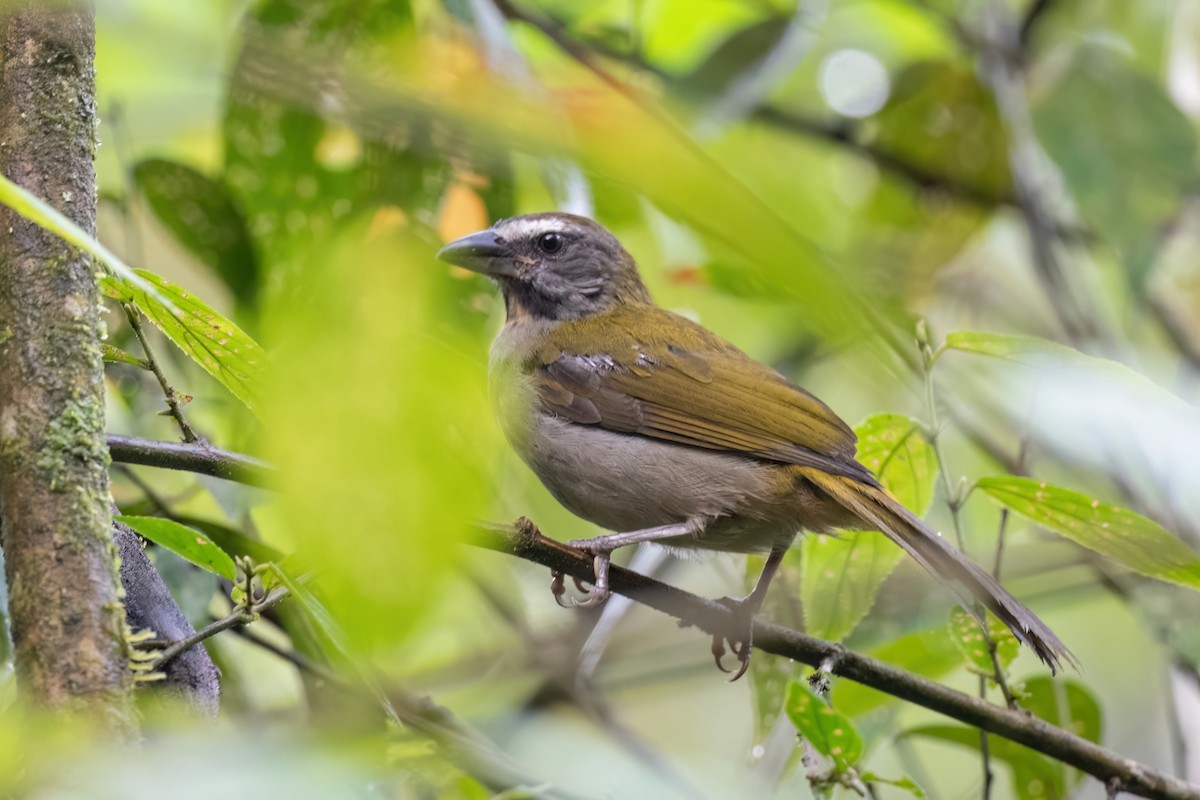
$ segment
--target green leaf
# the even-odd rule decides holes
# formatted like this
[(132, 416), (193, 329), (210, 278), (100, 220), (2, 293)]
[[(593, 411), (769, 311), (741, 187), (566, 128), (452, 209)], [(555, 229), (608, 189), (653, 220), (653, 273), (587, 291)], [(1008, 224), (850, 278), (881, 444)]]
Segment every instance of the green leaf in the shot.
[(1140, 287), (1150, 267), (1162, 226), (1176, 217), (1181, 198), (1196, 178), (1196, 136), (1190, 121), (1166, 94), (1160, 80), (1136, 72), (1121, 55), (1086, 46), (1032, 112), (1039, 139), (1060, 168), (1083, 217), (1105, 240), (1116, 246), (1132, 286)]
[(792, 21), (791, 16), (782, 15), (768, 17), (734, 32), (716, 47), (703, 62), (689, 75), (679, 82), (678, 91), (682, 94), (693, 96), (695, 100), (700, 101), (724, 95), (745, 74), (754, 70), (768, 57), (787, 33)]
[[(812, 635), (837, 641), (849, 635), (873, 605), (878, 589), (903, 556), (903, 552), (884, 536), (874, 531), (845, 532), (837, 537), (816, 535), (807, 537), (802, 543), (802, 593), (807, 629)], [(882, 484), (904, 505), (919, 514), (925, 513), (932, 501), (938, 469), (935, 455), (914, 421), (900, 415), (882, 414), (867, 419), (855, 429), (859, 437), (858, 460), (877, 474)]]
[[(1012, 771), (1012, 786), (1019, 800), (1063, 800), (1067, 795), (1065, 780), (1065, 770), (1061, 764), (1023, 746), (989, 733), (987, 739), (990, 758), (1006, 765)], [(919, 737), (952, 743), (977, 752), (980, 744), (980, 731), (964, 726), (945, 724), (934, 724), (914, 728), (899, 734), (901, 738)]]
[(139, 279), (150, 286), (153, 293), (148, 293), (131, 284), (121, 284), (107, 277), (102, 283), (102, 289), (107, 296), (125, 302), (131, 302), (186, 354), (229, 390), (253, 411), (257, 410), (263, 387), (266, 356), (261, 347), (247, 334), (230, 321), (178, 285), (146, 270), (136, 270)]
[[(994, 675), (994, 666), (978, 622), (973, 616), (960, 607), (955, 607), (951, 613), (949, 625), (950, 636), (955, 646), (962, 655), (971, 671), (990, 677)], [(996, 647), (997, 660), (1001, 670), (1005, 670), (1015, 659), (1019, 653), (1020, 647), (1019, 642), (1009, 629), (997, 618), (988, 616), (988, 632)]]
[[(961, 653), (951, 644), (942, 627), (931, 629), (914, 631), (867, 650), (869, 656), (891, 665), (931, 679), (938, 679), (956, 669), (962, 662)], [(839, 681), (833, 686), (832, 697), (835, 707), (854, 718), (898, 701), (896, 697), (850, 681)]]
[(1020, 701), (1022, 707), (1054, 725), (1069, 731), (1092, 742), (1100, 742), (1103, 732), (1103, 714), (1098, 698), (1086, 685), (1077, 679), (1068, 677), (1058, 678), (1043, 675), (1025, 681), (1023, 687), (1024, 696)]
[(158, 517), (121, 515), (113, 518), (127, 525), (145, 538), (170, 550), (186, 560), (214, 574), (232, 581), (236, 580), (237, 574), (233, 559), (203, 533), (174, 521)]
[(890, 779), (884, 778), (871, 771), (865, 771), (860, 773), (860, 777), (864, 783), (880, 783), (892, 786), (906, 791), (918, 798), (923, 798), (927, 795), (914, 780), (906, 776), (896, 779)]
[(1200, 557), (1160, 525), (1123, 507), (1105, 503), (1082, 494), (1029, 478), (999, 476), (980, 479), (976, 487), (1017, 513), (1140, 574), (1200, 589)]
[(1070, 348), (1039, 337), (971, 331), (957, 331), (946, 335), (945, 348), (1017, 361), (1023, 361), (1032, 356), (1045, 355), (1071, 356), (1080, 354)]
[(992, 94), (980, 84), (974, 71), (956, 61), (928, 61), (909, 66), (898, 75), (889, 102), (874, 118), (877, 129), (875, 144), (880, 149), (920, 168), (931, 175), (944, 177), (972, 188), (980, 195), (998, 198), (1010, 191), (1011, 183), (1008, 166), (1007, 143)]
[(103, 360), (108, 363), (120, 363), (127, 364), (144, 369), (149, 369), (148, 363), (127, 352), (113, 346), (106, 342), (102, 342), (101, 347)]
[(257, 264), (252, 242), (242, 216), (223, 182), (209, 177), (188, 166), (163, 159), (147, 159), (134, 166), (134, 179), (153, 213), (181, 244), (217, 273), (240, 301), (253, 304), (258, 287)]
[[(787, 658), (751, 659), (749, 676), (752, 692), (756, 742), (764, 742), (782, 712), (789, 682), (800, 674), (801, 665)], [(800, 628), (804, 623), (799, 601), (802, 564), (801, 549), (791, 548), (785, 555), (760, 612), (763, 616), (787, 627)], [(752, 587), (761, 572), (765, 560), (762, 556), (751, 555), (746, 558), (746, 584)]]
[(249, 537), (232, 527), (207, 519), (182, 515), (177, 515), (176, 521), (201, 531), (223, 550), (232, 556), (248, 556), (257, 563), (280, 562), (284, 557), (284, 553), (264, 543)]
[(832, 708), (823, 700), (813, 693), (804, 680), (794, 679), (789, 684), (785, 704), (785, 712), (800, 733), (816, 750), (832, 759), (838, 771), (844, 771), (855, 765), (864, 755), (864, 742), (850, 718)]
[[(1102, 735), (1102, 713), (1098, 700), (1088, 687), (1076, 679), (1039, 676), (1025, 681), (1022, 708), (1056, 726), (1072, 732), (1092, 742), (1099, 742)], [(1006, 764), (1012, 770), (1014, 791), (1021, 800), (1054, 800), (1067, 797), (1069, 786), (1082, 779), (1080, 772), (1066, 769), (1064, 765), (1025, 747), (989, 734), (988, 744), (991, 757)], [(905, 731), (902, 736), (919, 736), (955, 743), (977, 752), (979, 745), (979, 733), (976, 729), (954, 725), (928, 725)]]

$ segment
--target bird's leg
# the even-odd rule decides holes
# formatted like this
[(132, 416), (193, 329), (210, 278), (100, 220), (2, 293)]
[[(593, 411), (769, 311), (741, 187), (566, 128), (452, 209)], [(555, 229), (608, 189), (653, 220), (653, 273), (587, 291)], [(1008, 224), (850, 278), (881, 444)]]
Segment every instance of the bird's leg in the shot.
[[(705, 518), (698, 517), (682, 522), (628, 532), (609, 534), (589, 539), (571, 540), (566, 545), (592, 554), (595, 578), (592, 587), (583, 599), (573, 603), (580, 607), (591, 607), (602, 603), (610, 594), (608, 578), (611, 554), (614, 549), (632, 544), (700, 534), (705, 528)], [(562, 576), (558, 575), (552, 585), (552, 590), (562, 606)]]
[(721, 663), (726, 651), (725, 644), (727, 640), (740, 665), (729, 682), (737, 681), (748, 669), (753, 640), (753, 617), (761, 609), (771, 581), (781, 565), (785, 553), (791, 542), (785, 545), (775, 545), (769, 554), (754, 588), (746, 597), (739, 599), (724, 597), (719, 601), (732, 611), (734, 635), (713, 634), (711, 650), (717, 666), (722, 672), (731, 672)]

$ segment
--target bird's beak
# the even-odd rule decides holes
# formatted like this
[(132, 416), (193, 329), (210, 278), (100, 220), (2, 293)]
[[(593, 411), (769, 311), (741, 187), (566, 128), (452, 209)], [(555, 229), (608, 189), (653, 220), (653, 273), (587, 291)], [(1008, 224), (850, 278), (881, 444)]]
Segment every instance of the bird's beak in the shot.
[(458, 239), (448, 244), (438, 251), (437, 258), (460, 267), (489, 276), (498, 276), (511, 275), (514, 266), (511, 258), (512, 252), (503, 240), (498, 237), (492, 230), (488, 229)]

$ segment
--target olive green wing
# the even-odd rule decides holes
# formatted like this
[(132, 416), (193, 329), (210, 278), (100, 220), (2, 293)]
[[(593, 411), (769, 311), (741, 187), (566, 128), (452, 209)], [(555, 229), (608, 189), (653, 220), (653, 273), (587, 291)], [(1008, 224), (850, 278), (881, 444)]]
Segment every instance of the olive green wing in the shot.
[[(555, 342), (541, 353), (533, 373), (542, 408), (571, 422), (713, 450), (738, 453), (764, 460), (811, 467), (873, 483), (870, 473), (855, 461), (855, 433), (822, 402), (769, 367), (754, 360), (706, 330), (670, 313), (645, 306), (639, 316), (626, 315), (577, 321), (554, 337)], [(602, 343), (600, 356), (570, 345), (576, 342)], [(604, 336), (595, 336), (584, 325), (598, 325)]]

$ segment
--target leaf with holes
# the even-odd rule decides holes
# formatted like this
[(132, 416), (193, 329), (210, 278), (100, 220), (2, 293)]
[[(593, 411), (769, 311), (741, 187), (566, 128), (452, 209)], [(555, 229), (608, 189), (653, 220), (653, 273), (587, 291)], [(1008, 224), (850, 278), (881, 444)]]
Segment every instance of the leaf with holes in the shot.
[(1200, 556), (1158, 524), (1121, 506), (1108, 504), (1079, 493), (1029, 478), (998, 476), (980, 479), (976, 487), (1002, 504), (1026, 518), (1055, 532), (1140, 574), (1200, 589)]
[(193, 564), (214, 574), (232, 581), (236, 581), (236, 569), (232, 558), (202, 532), (165, 518), (142, 516), (114, 516), (115, 520), (128, 526), (145, 538), (173, 552)]
[[(802, 543), (802, 594), (807, 628), (812, 635), (839, 641), (849, 635), (873, 605), (878, 589), (903, 556), (903, 552), (882, 534), (872, 531), (855, 531), (837, 536), (809, 536)], [(905, 416), (882, 414), (867, 419), (855, 429), (859, 439), (857, 459), (874, 472), (886, 488), (904, 505), (918, 514), (923, 514), (931, 504), (938, 470), (936, 456), (915, 422)]]
[(832, 759), (838, 771), (843, 772), (852, 767), (863, 757), (864, 743), (857, 729), (848, 717), (831, 707), (814, 693), (803, 679), (793, 679), (789, 685), (785, 702), (785, 712), (800, 733), (814, 749)]
[(266, 355), (260, 346), (247, 334), (230, 321), (178, 285), (146, 270), (135, 270), (137, 276), (149, 285), (158, 296), (152, 295), (129, 283), (120, 283), (110, 278), (103, 279), (102, 289), (106, 295), (119, 301), (132, 303), (185, 353), (255, 412), (263, 389)]
[[(956, 607), (950, 614), (949, 631), (952, 642), (965, 659), (968, 668), (973, 672), (990, 677), (994, 675), (993, 663), (979, 625), (975, 618), (961, 607)], [(997, 618), (988, 616), (988, 632), (996, 647), (996, 656), (1001, 670), (1006, 669), (1017, 657), (1020, 646), (1019, 642), (1009, 629)]]

